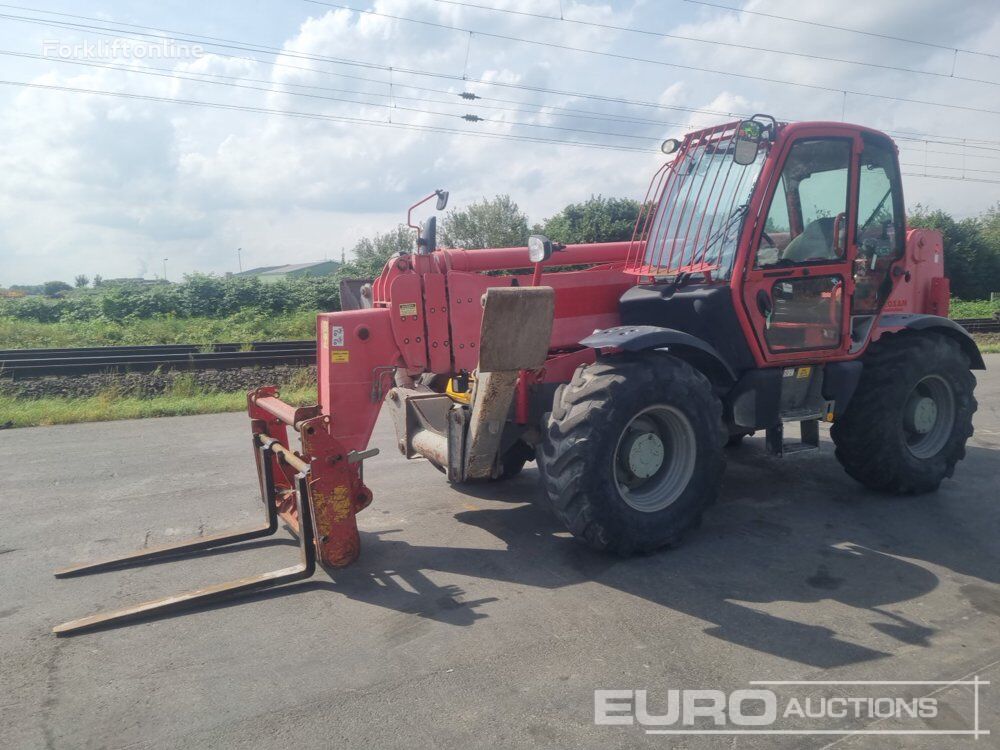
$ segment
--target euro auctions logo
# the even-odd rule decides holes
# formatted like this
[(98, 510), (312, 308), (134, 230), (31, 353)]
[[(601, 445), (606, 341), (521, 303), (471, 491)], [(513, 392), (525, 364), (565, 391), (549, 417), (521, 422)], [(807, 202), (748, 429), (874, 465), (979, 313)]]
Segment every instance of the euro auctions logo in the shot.
[[(669, 689), (658, 692), (641, 689), (598, 689), (594, 691), (594, 723), (601, 726), (637, 726), (650, 735), (933, 735), (966, 736), (976, 740), (991, 733), (980, 727), (981, 690), (991, 683), (975, 678), (951, 681), (750, 681), (749, 687), (726, 691), (715, 689)], [(947, 704), (947, 716), (941, 721), (943, 699)], [(956, 709), (964, 702), (964, 710)]]

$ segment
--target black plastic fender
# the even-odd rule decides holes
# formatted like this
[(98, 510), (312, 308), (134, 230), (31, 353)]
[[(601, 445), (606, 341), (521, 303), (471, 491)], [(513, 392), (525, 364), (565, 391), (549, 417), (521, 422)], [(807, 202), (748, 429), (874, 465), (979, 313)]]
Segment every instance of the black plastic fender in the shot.
[(872, 338), (876, 341), (882, 334), (904, 330), (911, 330), (916, 331), (931, 330), (953, 338), (961, 347), (964, 353), (968, 356), (971, 370), (986, 370), (985, 363), (977, 344), (970, 334), (960, 325), (953, 320), (939, 316), (927, 314), (903, 313), (889, 313), (881, 316), (877, 323), (877, 329)]
[(692, 365), (704, 371), (716, 383), (720, 377), (729, 379), (730, 384), (737, 380), (737, 375), (733, 369), (712, 345), (701, 339), (688, 333), (674, 329), (647, 325), (621, 326), (596, 331), (581, 341), (581, 345), (595, 349), (616, 348), (629, 352), (635, 352), (654, 349), (670, 351), (685, 359), (690, 360)]

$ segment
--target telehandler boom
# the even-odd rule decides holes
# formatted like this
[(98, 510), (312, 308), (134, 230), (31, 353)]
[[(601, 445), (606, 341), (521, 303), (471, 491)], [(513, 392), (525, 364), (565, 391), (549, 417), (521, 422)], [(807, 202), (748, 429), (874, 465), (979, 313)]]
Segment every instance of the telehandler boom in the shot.
[[(727, 446), (763, 429), (768, 450), (778, 455), (819, 447), (819, 422), (829, 421), (837, 458), (850, 475), (870, 489), (899, 494), (933, 492), (963, 457), (976, 405), (972, 370), (985, 368), (977, 346), (965, 330), (947, 318), (950, 288), (944, 275), (942, 237), (937, 231), (907, 228), (896, 148), (888, 135), (845, 123), (785, 123), (757, 114), (748, 120), (702, 129), (663, 144), (671, 159), (654, 175), (631, 241), (564, 246), (533, 235), (527, 247), (479, 250), (437, 249), (435, 217), (420, 225), (414, 251), (391, 258), (368, 292), (363, 308), (320, 314), (317, 319), (318, 406), (296, 408), (283, 402), (272, 386), (248, 394), (252, 441), (264, 507), (261, 526), (62, 570), (57, 576), (79, 575), (273, 534), (282, 520), (300, 539), (300, 562), (285, 569), (66, 623), (54, 631), (66, 635), (309, 577), (318, 562), (327, 569), (348, 566), (361, 553), (356, 515), (373, 501), (362, 472), (373, 428), (384, 404), (395, 424), (398, 450), (407, 458), (425, 458), (454, 483), (505, 480), (536, 459), (542, 486), (538, 499), (588, 546), (625, 555), (675, 544), (718, 496)], [(798, 422), (799, 440), (784, 437), (784, 425)], [(435, 191), (437, 206), (444, 209), (448, 193)]]

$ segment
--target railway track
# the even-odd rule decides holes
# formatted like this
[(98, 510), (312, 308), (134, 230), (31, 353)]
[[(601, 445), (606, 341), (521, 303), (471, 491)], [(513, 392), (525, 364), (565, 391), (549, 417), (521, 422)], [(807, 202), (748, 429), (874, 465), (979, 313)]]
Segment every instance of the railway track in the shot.
[(255, 342), (251, 344), (227, 343), (208, 345), (174, 345), (95, 347), (68, 349), (22, 349), (0, 350), (0, 378), (25, 379), (49, 376), (71, 376), (107, 372), (150, 372), (158, 370), (213, 370), (260, 366), (293, 365), (314, 364), (316, 345), (311, 339), (272, 342)]
[[(284, 341), (241, 343), (219, 343), (211, 345), (185, 345), (120, 346), (52, 349), (14, 349), (0, 350), (0, 377), (22, 379), (60, 375), (79, 375), (104, 372), (151, 372), (157, 370), (207, 370), (262, 366), (314, 364), (315, 358), (315, 342), (311, 340), (290, 340)], [(1000, 320), (993, 318), (973, 318), (955, 320), (972, 333), (1000, 333)]]
[(971, 333), (995, 333), (1000, 332), (1000, 319), (994, 318), (971, 318), (969, 319), (956, 319), (955, 321), (964, 327)]

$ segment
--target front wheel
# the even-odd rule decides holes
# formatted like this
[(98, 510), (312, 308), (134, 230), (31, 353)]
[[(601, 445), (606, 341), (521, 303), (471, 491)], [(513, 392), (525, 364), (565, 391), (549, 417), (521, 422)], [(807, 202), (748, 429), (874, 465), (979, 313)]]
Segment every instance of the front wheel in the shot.
[(554, 513), (575, 536), (594, 548), (625, 554), (648, 551), (676, 543), (685, 531), (699, 522), (703, 510), (717, 498), (725, 462), (720, 402), (706, 377), (683, 361), (667, 355), (652, 355), (637, 359), (612, 360), (578, 368), (571, 382), (558, 388), (538, 457), (544, 492)]
[(972, 416), (978, 406), (974, 396), (975, 379), (970, 370), (968, 359), (956, 342), (945, 335), (931, 334), (902, 334), (871, 345), (863, 360), (864, 367), (857, 391), (844, 413), (832, 426), (831, 435), (836, 447), (836, 456), (848, 474), (869, 488), (896, 494), (916, 494), (936, 490), (944, 478), (952, 476), (957, 462), (964, 457), (966, 440), (973, 434)]

